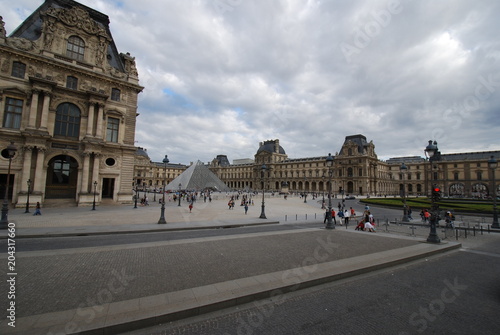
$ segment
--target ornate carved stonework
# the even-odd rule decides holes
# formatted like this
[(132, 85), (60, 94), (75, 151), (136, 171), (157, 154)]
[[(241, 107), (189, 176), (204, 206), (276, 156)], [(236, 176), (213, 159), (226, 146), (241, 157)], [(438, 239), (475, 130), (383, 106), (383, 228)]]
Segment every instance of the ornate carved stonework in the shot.
[(24, 38), (10, 37), (12, 38), (7, 38), (7, 44), (12, 47), (25, 51), (34, 51), (37, 47), (36, 43), (32, 41), (28, 40)]
[(106, 31), (101, 27), (92, 19), (90, 17), (89, 13), (80, 7), (74, 7), (70, 9), (54, 8), (50, 8), (42, 14), (44, 14), (56, 18), (68, 26), (78, 28), (76, 29), (82, 30), (89, 34), (94, 35), (99, 35), (108, 37)]

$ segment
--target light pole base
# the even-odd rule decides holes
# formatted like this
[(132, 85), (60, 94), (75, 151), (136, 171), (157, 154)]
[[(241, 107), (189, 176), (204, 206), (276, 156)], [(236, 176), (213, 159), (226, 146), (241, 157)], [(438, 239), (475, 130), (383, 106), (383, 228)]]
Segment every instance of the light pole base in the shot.
[(335, 225), (334, 227), (333, 223), (328, 222), (325, 228), (328, 229), (335, 229)]
[(439, 243), (441, 242), (439, 237), (436, 235), (429, 235), (427, 239), (427, 242), (432, 243)]

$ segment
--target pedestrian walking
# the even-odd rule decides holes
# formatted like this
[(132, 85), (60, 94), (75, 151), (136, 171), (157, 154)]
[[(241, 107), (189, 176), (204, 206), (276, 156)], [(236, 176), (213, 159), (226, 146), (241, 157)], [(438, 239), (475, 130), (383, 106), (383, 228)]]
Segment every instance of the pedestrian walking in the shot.
[(344, 213), (344, 220), (346, 227), (349, 223), (349, 218), (350, 214), (348, 210), (346, 209)]
[(36, 215), (42, 215), (41, 211), (41, 207), (40, 202), (37, 202), (36, 204), (35, 211), (33, 215), (35, 216)]
[(245, 216), (247, 214), (248, 208), (248, 204), (249, 203), (245, 202), (244, 206)]
[(193, 207), (193, 203), (192, 201), (189, 205), (189, 210), (191, 214)]

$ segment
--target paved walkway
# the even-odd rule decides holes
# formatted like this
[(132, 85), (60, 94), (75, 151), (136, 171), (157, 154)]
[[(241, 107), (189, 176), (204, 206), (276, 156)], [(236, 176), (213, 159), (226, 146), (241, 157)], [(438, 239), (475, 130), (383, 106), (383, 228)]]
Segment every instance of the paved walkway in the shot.
[[(460, 243), (449, 242), (438, 245), (423, 243), (424, 239), (380, 233), (355, 232), (352, 224), (350, 229), (324, 230), (322, 223), (322, 211), (317, 203), (308, 199), (308, 204), (298, 197), (280, 198), (266, 198), (266, 219), (259, 219), (261, 209), (255, 198), (246, 216), (242, 207), (237, 206), (232, 210), (227, 209), (225, 196), (208, 203), (198, 202), (191, 214), (184, 202), (180, 208), (174, 203), (167, 204), (165, 214), (168, 225), (158, 225), (159, 205), (154, 203), (150, 206), (135, 209), (131, 206), (102, 206), (93, 211), (89, 208), (45, 208), (42, 216), (32, 216), (19, 209), (9, 212), (9, 220), (16, 224), (17, 238), (40, 236), (72, 235), (177, 229), (209, 228), (255, 224), (289, 223), (298, 220), (318, 222), (318, 227), (271, 232), (122, 245), (16, 253), (16, 328), (9, 327), (5, 318), (0, 321), (0, 334), (62, 334), (69, 333), (110, 334), (169, 321), (255, 300), (279, 295), (305, 287), (352, 276), (458, 248)], [(0, 285), (1, 292), (8, 292), (10, 288), (5, 280)], [(2, 306), (7, 306), (7, 294), (1, 293)], [(4, 265), (8, 262), (5, 252), (0, 258)]]

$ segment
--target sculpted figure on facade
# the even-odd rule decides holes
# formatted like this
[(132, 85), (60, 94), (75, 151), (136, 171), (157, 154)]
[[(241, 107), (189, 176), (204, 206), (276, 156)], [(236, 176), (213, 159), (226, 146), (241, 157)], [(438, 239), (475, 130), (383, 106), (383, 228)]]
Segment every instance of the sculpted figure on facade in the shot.
[(52, 44), (56, 30), (56, 20), (55, 18), (51, 16), (47, 16), (45, 20), (44, 21), (43, 27), (44, 39), (44, 49), (50, 50), (52, 46)]
[(0, 16), (0, 38), (4, 38), (6, 37), (5, 22), (4, 23), (3, 18), (4, 17)]

